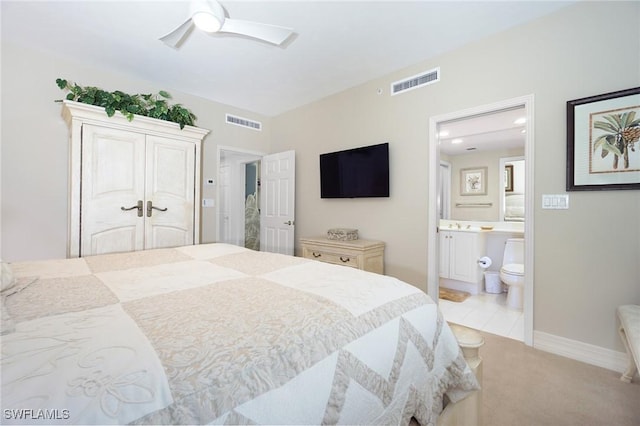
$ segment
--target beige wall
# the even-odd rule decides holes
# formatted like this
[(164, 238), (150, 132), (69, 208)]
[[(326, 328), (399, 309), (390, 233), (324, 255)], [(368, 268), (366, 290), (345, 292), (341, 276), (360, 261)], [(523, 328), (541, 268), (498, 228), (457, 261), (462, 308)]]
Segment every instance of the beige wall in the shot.
[[(524, 156), (524, 149), (505, 149), (495, 151), (466, 154), (448, 157), (451, 167), (451, 195), (450, 218), (454, 220), (475, 221), (487, 221), (494, 222), (500, 220), (500, 197), (504, 195), (504, 191), (500, 186), (500, 159), (507, 157)], [(487, 167), (487, 195), (461, 195), (461, 169), (469, 168), (474, 169), (480, 167)], [(458, 203), (462, 204), (475, 203), (490, 203), (491, 207), (456, 207)]]
[[(55, 85), (56, 77), (64, 78), (85, 86), (96, 86), (106, 90), (121, 90), (128, 93), (155, 93), (164, 89), (173, 95), (172, 103), (182, 103), (197, 115), (196, 126), (212, 130), (202, 144), (202, 178), (216, 177), (217, 145), (231, 145), (248, 150), (269, 152), (270, 118), (174, 91), (169, 87), (161, 87), (120, 74), (94, 68), (88, 64), (79, 64), (66, 59), (3, 43), (2, 48), (2, 197), (1, 256), (8, 261), (65, 257), (67, 241), (67, 207), (68, 131), (60, 114), (61, 106), (53, 101), (67, 95)], [(259, 132), (225, 124), (225, 113), (231, 113), (263, 122), (263, 131)], [(215, 242), (215, 208), (204, 208), (202, 212), (202, 242)], [(203, 185), (202, 196), (208, 198), (215, 198), (215, 187)]]
[[(321, 234), (336, 226), (359, 228), (361, 237), (386, 241), (386, 271), (425, 290), (427, 280), (427, 194), (429, 117), (530, 94), (535, 95), (534, 239), (535, 243), (534, 330), (619, 351), (623, 350), (616, 332), (615, 308), (622, 303), (640, 303), (640, 191), (570, 192), (570, 210), (541, 210), (541, 195), (565, 193), (566, 141), (566, 101), (632, 87), (640, 86), (640, 2), (583, 2), (525, 26), (517, 28), (281, 115), (273, 121), (273, 150), (296, 148), (297, 154), (297, 237)], [(318, 154), (325, 152), (386, 141), (390, 142), (391, 194), (390, 199), (324, 200), (319, 197)], [(389, 83), (437, 66), (441, 67), (441, 82), (391, 98), (388, 93)], [(605, 52), (616, 52), (615, 59)]]

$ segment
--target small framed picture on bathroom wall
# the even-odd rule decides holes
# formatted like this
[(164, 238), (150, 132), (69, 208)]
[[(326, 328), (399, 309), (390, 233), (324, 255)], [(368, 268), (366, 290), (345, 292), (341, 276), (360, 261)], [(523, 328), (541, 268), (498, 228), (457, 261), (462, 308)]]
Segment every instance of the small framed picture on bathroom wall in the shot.
[(578, 191), (640, 189), (640, 87), (574, 100), (567, 102), (567, 154), (566, 191)]
[(465, 168), (460, 170), (461, 188), (461, 195), (487, 195), (487, 167), (476, 167), (474, 168)]
[(504, 175), (505, 185), (505, 192), (513, 192), (513, 187), (514, 189), (513, 182), (513, 165), (505, 165)]

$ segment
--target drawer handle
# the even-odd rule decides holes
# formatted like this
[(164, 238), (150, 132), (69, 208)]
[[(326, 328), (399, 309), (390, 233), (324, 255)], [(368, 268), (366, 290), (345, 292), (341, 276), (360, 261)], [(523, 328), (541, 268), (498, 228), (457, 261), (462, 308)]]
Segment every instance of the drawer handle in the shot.
[(313, 252), (312, 254), (314, 258), (318, 258), (322, 256), (322, 254), (320, 253)]
[(344, 263), (350, 262), (350, 258), (349, 257), (345, 258), (344, 259), (341, 255), (340, 260)]

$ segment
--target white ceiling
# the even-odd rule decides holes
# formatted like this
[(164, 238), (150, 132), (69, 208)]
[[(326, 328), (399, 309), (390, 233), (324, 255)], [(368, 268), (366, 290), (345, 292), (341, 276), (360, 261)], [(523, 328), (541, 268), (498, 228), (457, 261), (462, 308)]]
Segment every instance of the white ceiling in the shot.
[(526, 115), (524, 107), (519, 107), (490, 113), (442, 123), (438, 125), (440, 152), (449, 155), (458, 155), (502, 149), (519, 148), (524, 149), (526, 136), (525, 132), (526, 126)]
[[(221, 1), (229, 17), (290, 27), (297, 33), (285, 46), (280, 47), (243, 37), (194, 31), (177, 51), (157, 40), (188, 18), (188, 1), (19, 1), (1, 0), (2, 40), (48, 51), (152, 83), (162, 90), (183, 92), (269, 116), (273, 116), (457, 48), (478, 39), (553, 12), (572, 2), (538, 1), (388, 1)], [(98, 85), (89, 81), (77, 81), (82, 85)]]

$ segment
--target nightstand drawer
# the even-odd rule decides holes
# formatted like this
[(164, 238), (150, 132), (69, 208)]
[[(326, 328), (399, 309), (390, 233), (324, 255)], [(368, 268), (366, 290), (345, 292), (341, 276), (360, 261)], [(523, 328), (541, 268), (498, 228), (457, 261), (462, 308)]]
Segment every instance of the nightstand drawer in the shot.
[(321, 238), (301, 238), (302, 252), (303, 257), (329, 263), (347, 266), (381, 274), (384, 274), (384, 243), (380, 241), (360, 240), (343, 241), (333, 240)]
[(337, 264), (354, 267), (359, 269), (360, 267), (359, 257), (343, 253), (339, 254), (305, 247), (303, 250), (303, 257), (317, 260), (329, 263)]

